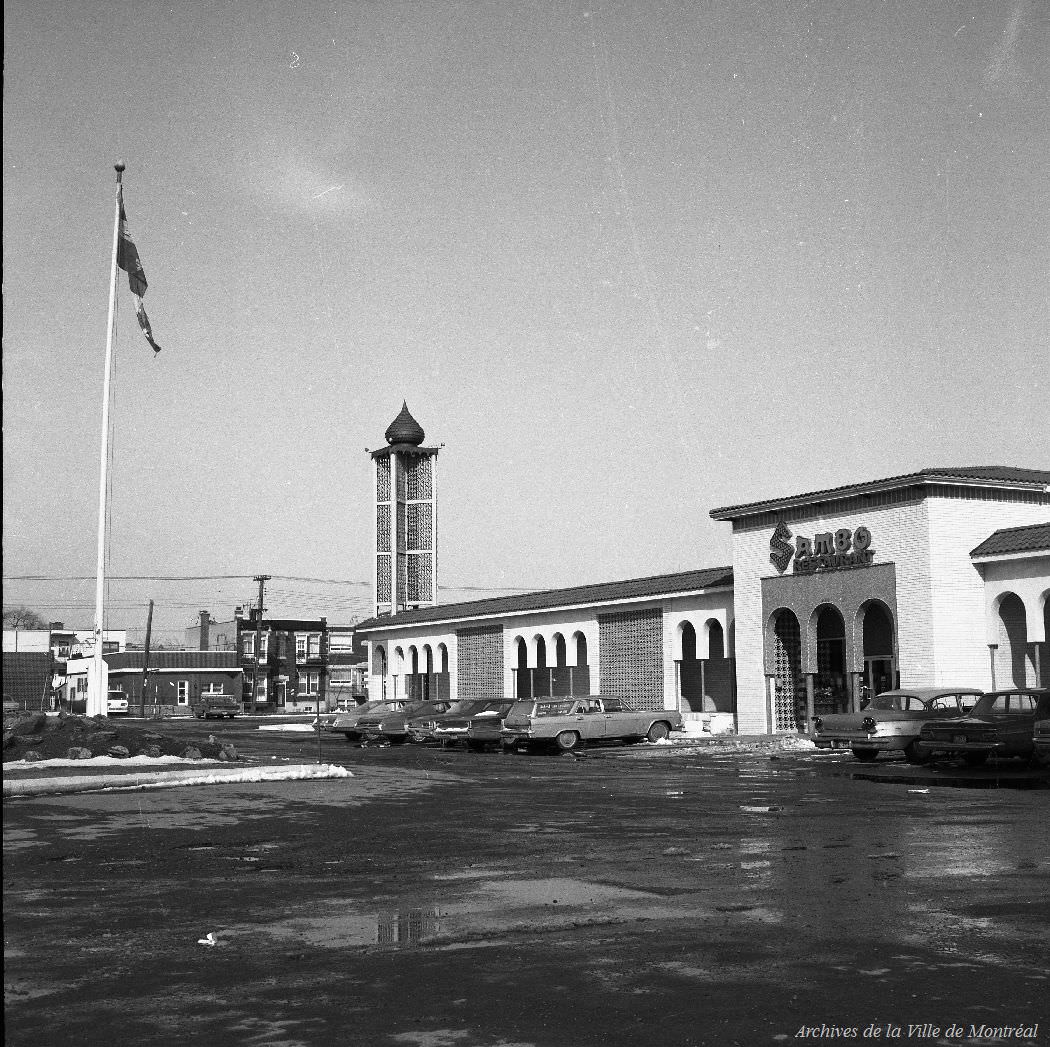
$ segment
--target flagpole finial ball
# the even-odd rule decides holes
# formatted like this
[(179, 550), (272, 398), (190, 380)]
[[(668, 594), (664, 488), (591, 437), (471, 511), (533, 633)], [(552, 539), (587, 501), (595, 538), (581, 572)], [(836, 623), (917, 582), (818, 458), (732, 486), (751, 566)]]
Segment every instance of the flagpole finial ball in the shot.
[(119, 161), (114, 165), (116, 172), (121, 173), (126, 169), (126, 165), (124, 161)]

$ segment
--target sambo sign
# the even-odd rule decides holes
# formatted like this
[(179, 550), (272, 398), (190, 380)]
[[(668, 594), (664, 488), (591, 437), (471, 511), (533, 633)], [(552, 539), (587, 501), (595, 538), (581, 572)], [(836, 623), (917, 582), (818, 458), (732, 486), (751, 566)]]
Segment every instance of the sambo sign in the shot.
[(847, 568), (869, 565), (873, 562), (874, 551), (871, 547), (872, 536), (868, 528), (862, 525), (854, 530), (847, 528), (817, 534), (812, 538), (797, 536), (793, 546), (789, 540), (794, 536), (784, 522), (780, 520), (770, 540), (770, 561), (782, 575), (794, 557), (794, 573), (813, 573), (817, 571)]

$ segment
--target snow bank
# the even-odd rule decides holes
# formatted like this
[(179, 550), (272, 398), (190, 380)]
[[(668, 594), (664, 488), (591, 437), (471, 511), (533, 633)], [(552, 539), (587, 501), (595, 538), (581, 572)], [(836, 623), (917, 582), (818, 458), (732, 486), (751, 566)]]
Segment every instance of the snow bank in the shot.
[(292, 723), (286, 724), (270, 724), (258, 726), (257, 730), (262, 731), (285, 732), (312, 733), (316, 733), (316, 729), (312, 724)]
[(161, 771), (115, 775), (75, 776), (45, 779), (3, 781), (4, 797), (104, 791), (115, 791), (195, 785), (238, 784), (264, 782), (345, 778), (354, 776), (349, 770), (339, 765), (322, 764), (318, 765), (293, 765), (282, 767), (256, 767), (225, 770), (221, 769)]
[(213, 759), (193, 759), (169, 755), (156, 757), (138, 756), (121, 758), (106, 756), (99, 756), (86, 759), (73, 760), (64, 758), (57, 758), (34, 761), (21, 760), (4, 763), (4, 769), (40, 768), (74, 766), (97, 767), (137, 765), (142, 766), (200, 764), (214, 765), (221, 762)]

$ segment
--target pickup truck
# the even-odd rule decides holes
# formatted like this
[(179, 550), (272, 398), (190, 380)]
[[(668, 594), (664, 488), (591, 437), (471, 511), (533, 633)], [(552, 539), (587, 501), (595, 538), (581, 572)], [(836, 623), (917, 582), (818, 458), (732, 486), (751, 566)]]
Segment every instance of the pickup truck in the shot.
[(198, 718), (207, 720), (212, 717), (221, 718), (227, 717), (233, 719), (241, 710), (241, 705), (232, 695), (216, 694), (202, 695), (194, 707), (194, 715)]

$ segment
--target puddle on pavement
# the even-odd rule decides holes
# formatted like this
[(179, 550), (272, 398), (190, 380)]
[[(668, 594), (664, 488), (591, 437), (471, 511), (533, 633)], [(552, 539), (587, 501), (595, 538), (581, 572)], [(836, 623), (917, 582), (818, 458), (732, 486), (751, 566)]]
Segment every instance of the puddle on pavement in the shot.
[[(231, 926), (218, 933), (220, 938), (262, 935), (311, 947), (370, 947), (397, 948), (423, 946), (452, 948), (465, 938), (503, 939), (518, 933), (585, 925), (610, 924), (649, 920), (695, 918), (724, 919), (726, 910), (713, 907), (708, 899), (702, 905), (698, 896), (666, 896), (645, 891), (570, 878), (553, 877), (533, 880), (507, 879), (479, 881), (438, 904), (373, 912), (353, 911), (354, 900), (333, 898), (311, 904), (309, 914), (281, 920)], [(732, 910), (739, 918), (779, 924), (783, 915), (771, 908), (755, 905)]]

